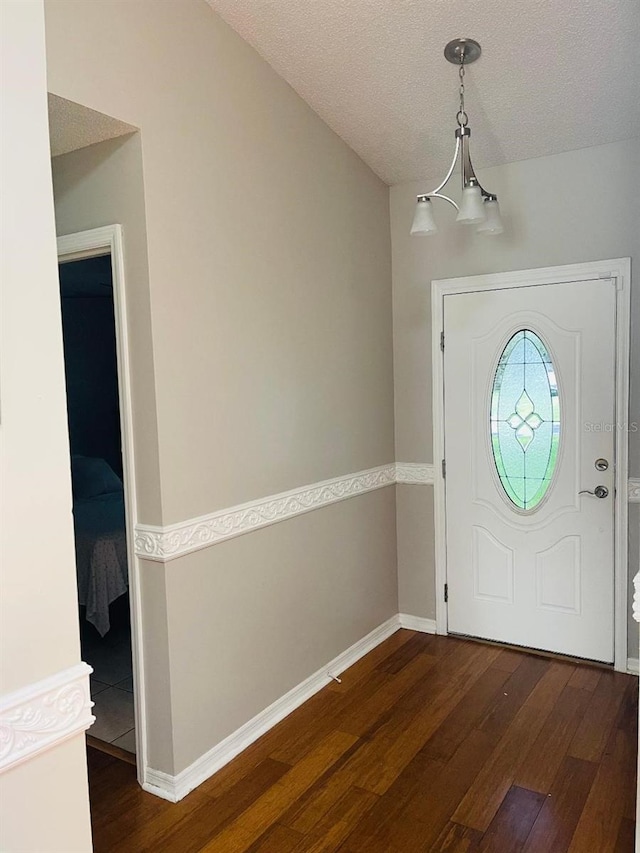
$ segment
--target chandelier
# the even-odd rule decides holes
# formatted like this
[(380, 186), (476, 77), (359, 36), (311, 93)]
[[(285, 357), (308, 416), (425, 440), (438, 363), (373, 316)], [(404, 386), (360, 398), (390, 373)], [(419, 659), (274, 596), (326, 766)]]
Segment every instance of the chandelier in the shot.
[[(472, 39), (462, 38), (448, 42), (444, 50), (444, 56), (450, 62), (458, 66), (459, 78), (459, 109), (456, 116), (457, 126), (455, 133), (456, 142), (453, 159), (444, 180), (433, 190), (425, 194), (418, 195), (415, 213), (410, 235), (429, 236), (436, 234), (438, 230), (433, 211), (432, 199), (437, 198), (442, 199), (452, 205), (458, 212), (456, 221), (462, 224), (477, 226), (477, 232), (488, 236), (503, 233), (503, 228), (497, 196), (486, 191), (480, 184), (474, 171), (469, 152), (469, 142), (471, 133), (468, 116), (465, 110), (464, 93), (465, 66), (477, 60), (481, 53), (481, 45)], [(460, 204), (441, 192), (450, 179), (459, 158), (461, 162), (462, 194)]]

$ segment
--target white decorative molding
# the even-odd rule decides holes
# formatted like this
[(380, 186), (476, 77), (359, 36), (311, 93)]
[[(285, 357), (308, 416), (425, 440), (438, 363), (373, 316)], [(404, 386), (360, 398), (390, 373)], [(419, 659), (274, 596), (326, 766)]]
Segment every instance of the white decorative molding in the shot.
[[(435, 485), (435, 466), (431, 463), (395, 463), (324, 481), (232, 507), (164, 527), (140, 524), (135, 527), (135, 552), (138, 557), (159, 562), (169, 562), (192, 552), (346, 499), (394, 484)], [(640, 479), (629, 479), (629, 502), (640, 502)]]
[(435, 634), (436, 632), (436, 623), (435, 619), (431, 619), (409, 615), (410, 614), (400, 613), (398, 617), (400, 626), (402, 628), (417, 631), (422, 633)]
[(429, 463), (396, 463), (396, 482), (399, 484), (424, 485), (433, 485), (435, 477), (434, 465)]
[(639, 662), (638, 658), (627, 658), (627, 674), (638, 675), (640, 674)]
[(332, 677), (340, 674), (398, 630), (400, 623), (397, 613), (291, 690), (175, 776), (149, 768), (146, 770), (143, 788), (147, 791), (172, 802), (177, 802), (212, 775), (331, 681)]
[(640, 571), (635, 576), (633, 580), (634, 588), (634, 592), (632, 608), (633, 608), (633, 618), (638, 622), (640, 622)]
[(165, 562), (226, 540), (357, 495), (395, 484), (396, 480), (396, 464), (391, 464), (336, 478), (218, 511), (204, 516), (164, 527), (137, 524), (135, 535), (135, 549), (137, 556), (146, 559)]
[(89, 728), (96, 719), (91, 712), (93, 705), (90, 697), (89, 676), (93, 669), (84, 662), (4, 696), (0, 700), (0, 772), (3, 772)]

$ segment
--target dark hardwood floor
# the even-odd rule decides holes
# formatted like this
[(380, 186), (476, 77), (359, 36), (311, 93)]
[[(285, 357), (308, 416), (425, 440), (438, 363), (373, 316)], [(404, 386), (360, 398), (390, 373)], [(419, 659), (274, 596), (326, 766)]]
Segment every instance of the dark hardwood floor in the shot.
[(342, 683), (329, 685), (177, 805), (145, 793), (136, 785), (135, 768), (108, 755), (88, 749), (95, 851), (175, 851), (179, 853), (321, 853), (383, 853), (423, 851), (476, 851), (544, 853), (621, 853), (634, 850), (638, 683), (633, 676), (449, 637), (444, 638), (401, 630), (342, 675)]

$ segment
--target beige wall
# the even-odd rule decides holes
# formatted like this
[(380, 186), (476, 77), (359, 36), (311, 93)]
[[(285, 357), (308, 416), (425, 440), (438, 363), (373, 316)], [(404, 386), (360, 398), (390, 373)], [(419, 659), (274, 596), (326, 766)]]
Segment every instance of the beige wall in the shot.
[(164, 523), (171, 523), (275, 492), (387, 462), (393, 458), (392, 366), (388, 189), (259, 56), (213, 13), (203, 0), (158, 3), (142, 0), (129, 2), (50, 0), (46, 3), (49, 88), (54, 93), (141, 128)]
[[(2, 259), (0, 383), (2, 394), (1, 465), (0, 646), (3, 694), (12, 692), (78, 664), (80, 657), (75, 584), (75, 568), (61, 332), (51, 180), (49, 164), (43, 17), (42, 2), (2, 2), (2, 207), (0, 255)], [(91, 849), (85, 757), (81, 735), (17, 766), (2, 776), (0, 795), (0, 848), (9, 851), (64, 851), (70, 853)]]
[(32, 759), (13, 768), (0, 777), (0, 849), (5, 853), (88, 853), (92, 848), (86, 767), (86, 749), (84, 735), (79, 735)]
[[(638, 139), (480, 170), (479, 177), (483, 184), (498, 194), (506, 223), (504, 236), (486, 239), (456, 224), (448, 205), (435, 211), (443, 227), (435, 238), (412, 238), (409, 234), (416, 194), (436, 185), (438, 176), (429, 176), (423, 181), (391, 188), (396, 444), (398, 461), (432, 461), (430, 280), (630, 256), (633, 265), (640, 265), (640, 145)], [(400, 606), (419, 616), (434, 617), (435, 611), (432, 499), (419, 486), (398, 486), (398, 535)], [(637, 280), (632, 286), (632, 380), (630, 422), (640, 423), (640, 291)], [(630, 434), (630, 475), (640, 476), (640, 432)], [(417, 519), (423, 520), (422, 547), (409, 541)], [(637, 625), (630, 621), (630, 656), (637, 647)], [(630, 576), (639, 570), (635, 545), (630, 556)]]
[(131, 381), (134, 427), (138, 514), (140, 523), (157, 523), (162, 518), (152, 336), (141, 145), (140, 135), (136, 133), (90, 146), (53, 159), (52, 165), (57, 235), (62, 235), (113, 224), (122, 224)]
[[(175, 731), (175, 771), (180, 772), (212, 744), (218, 742), (238, 728), (238, 719), (248, 720), (398, 611), (397, 597), (394, 487), (387, 487), (295, 518), (190, 555), (167, 566), (167, 580), (171, 645), (173, 716)], [(190, 591), (199, 589), (196, 599)]]
[[(392, 462), (394, 450), (389, 190), (274, 72), (200, 0), (130, 2), (46, 0), (49, 89), (53, 93), (141, 128), (139, 136), (56, 158), (54, 168), (59, 232), (118, 221), (124, 223), (127, 264), (135, 251), (141, 273), (133, 283), (135, 298), (146, 299), (139, 199), (122, 178), (140, 144), (144, 191), (152, 355), (135, 368), (136, 448), (146, 445), (138, 481), (145, 498), (145, 523), (168, 524), (306, 484)], [(147, 562), (141, 566), (149, 710), (149, 755), (152, 768), (176, 773), (279, 696), (397, 611), (394, 488), (335, 505), (162, 565)], [(148, 348), (143, 305), (135, 347)], [(160, 460), (156, 479), (152, 457)], [(256, 655), (264, 666), (256, 673)]]

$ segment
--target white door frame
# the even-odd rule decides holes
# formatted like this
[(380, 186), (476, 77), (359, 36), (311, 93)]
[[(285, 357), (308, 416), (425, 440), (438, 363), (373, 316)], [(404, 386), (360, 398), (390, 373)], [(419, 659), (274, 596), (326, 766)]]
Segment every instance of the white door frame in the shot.
[[(444, 412), (444, 377), (441, 338), (444, 327), (444, 295), (610, 278), (614, 280), (616, 289), (615, 408), (617, 425), (626, 425), (629, 407), (630, 311), (630, 285), (631, 265), (630, 258), (615, 259), (560, 266), (473, 276), (432, 281), (431, 296), (432, 339), (433, 437), (434, 466), (439, 474), (435, 477), (434, 493), (436, 608), (436, 629), (439, 634), (448, 634), (448, 610), (444, 594), (447, 576), (445, 480), (442, 475), (441, 462), (445, 457)], [(617, 671), (627, 672), (628, 569), (628, 435), (625, 428), (615, 430), (614, 568), (614, 666)]]
[(134, 533), (137, 522), (137, 504), (134, 457), (134, 439), (131, 394), (131, 376), (130, 372), (122, 227), (118, 224), (107, 226), (58, 237), (57, 243), (59, 264), (109, 254), (111, 258), (116, 345), (125, 508), (125, 521), (129, 580), (136, 736), (136, 758), (138, 783), (142, 785), (147, 764), (147, 744), (141, 596), (140, 570), (134, 547)]

